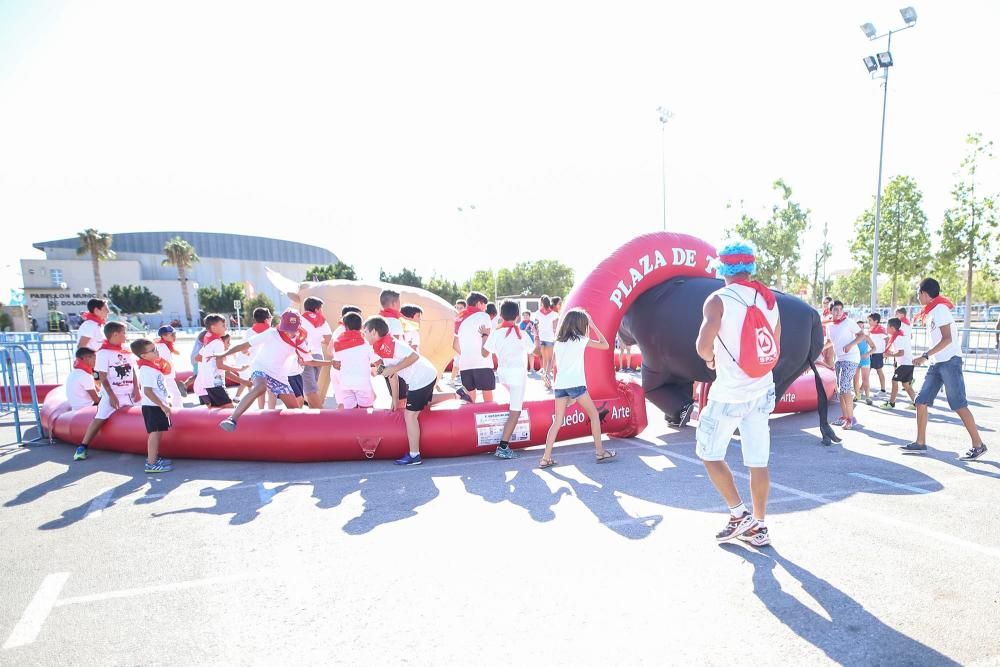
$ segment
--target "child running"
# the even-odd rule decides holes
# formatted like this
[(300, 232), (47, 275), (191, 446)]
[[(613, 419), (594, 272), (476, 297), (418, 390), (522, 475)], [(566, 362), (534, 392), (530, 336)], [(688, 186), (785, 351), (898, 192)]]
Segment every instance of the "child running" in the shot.
[[(860, 357), (859, 367), (854, 378), (854, 391), (855, 395), (854, 402), (856, 402), (863, 397), (867, 405), (872, 405), (872, 400), (869, 393), (870, 389), (870, 380), (869, 375), (871, 367), (871, 351), (873, 347), (868, 336), (865, 336), (858, 344), (858, 349)], [(864, 332), (864, 322), (859, 319), (856, 323), (861, 331)]]
[(501, 322), (498, 328), (492, 331), (483, 347), (485, 355), (496, 354), (498, 359), (497, 376), (510, 394), (508, 417), (503, 428), (500, 443), (494, 454), (499, 458), (506, 459), (515, 458), (515, 452), (508, 446), (522, 409), (527, 379), (526, 359), (534, 348), (534, 342), (520, 330), (517, 322), (519, 307), (515, 301), (507, 300), (502, 303), (499, 311)]
[[(584, 354), (587, 348), (606, 350), (611, 346), (586, 311), (580, 308), (574, 308), (567, 312), (559, 329), (554, 346), (555, 354), (559, 360), (559, 372), (555, 382), (555, 409), (554, 420), (547, 433), (544, 452), (538, 468), (547, 468), (558, 464), (553, 458), (553, 446), (568, 407), (578, 401), (589, 418), (596, 451), (597, 463), (607, 463), (615, 460), (616, 451), (603, 448), (598, 411), (587, 391), (586, 384)], [(598, 337), (596, 341), (590, 337), (591, 330)]]
[(96, 414), (74, 454), (74, 460), (86, 460), (89, 444), (106, 422), (119, 408), (131, 406), (139, 403), (139, 393), (135, 378), (134, 357), (124, 346), (126, 339), (126, 326), (119, 322), (111, 322), (104, 325), (103, 332), (105, 339), (96, 355), (94, 368), (97, 372), (103, 390)]
[(844, 304), (836, 299), (832, 304), (831, 311), (832, 320), (829, 326), (829, 339), (824, 349), (832, 348), (836, 356), (835, 369), (837, 380), (838, 396), (843, 416), (838, 423), (845, 429), (851, 430), (857, 423), (853, 413), (853, 398), (852, 393), (854, 381), (861, 359), (858, 345), (865, 336), (855, 322), (850, 320), (844, 312)]
[(914, 370), (912, 350), (912, 344), (910, 338), (902, 333), (902, 324), (899, 318), (889, 318), (888, 323), (889, 339), (887, 345), (885, 355), (894, 358), (896, 365), (895, 371), (892, 377), (891, 393), (888, 400), (878, 407), (889, 409), (895, 408), (897, 394), (900, 384), (912, 402), (905, 407), (909, 409), (915, 409), (916, 394), (912, 386)]
[(875, 371), (878, 377), (881, 393), (886, 393), (886, 383), (883, 369), (884, 365), (884, 357), (888, 336), (886, 329), (881, 325), (881, 314), (877, 313), (872, 313), (868, 316), (869, 330), (869, 337), (874, 345), (871, 355), (871, 370)]
[(141, 388), (141, 409), (147, 433), (147, 459), (143, 470), (146, 474), (169, 472), (172, 468), (172, 461), (159, 457), (159, 445), (163, 433), (171, 428), (170, 416), (171, 412), (170, 397), (168, 391), (169, 376), (172, 372), (171, 363), (159, 356), (157, 345), (146, 339), (140, 339), (131, 343), (130, 348), (132, 352), (138, 359), (138, 375)]
[(94, 376), (94, 367), (96, 359), (96, 353), (88, 347), (80, 347), (76, 349), (74, 366), (65, 383), (66, 394), (72, 411), (98, 404), (100, 399), (98, 394)]
[(286, 311), (282, 315), (277, 329), (269, 329), (244, 342), (232, 347), (220, 356), (224, 357), (249, 349), (253, 355), (251, 379), (252, 387), (239, 403), (230, 417), (220, 422), (219, 427), (229, 432), (236, 431), (238, 418), (261, 396), (268, 390), (279, 398), (287, 408), (294, 409), (300, 407), (292, 389), (288, 383), (287, 370), (290, 362), (302, 366), (339, 366), (339, 362), (331, 360), (314, 360), (303, 345), (305, 333), (301, 328), (301, 317), (293, 311)]
[(176, 333), (172, 326), (167, 325), (159, 328), (158, 333), (159, 337), (155, 344), (159, 358), (168, 362), (170, 369), (165, 382), (171, 405), (176, 408), (183, 408), (183, 399), (187, 389), (181, 390), (182, 385), (177, 382), (176, 375), (176, 369), (173, 365), (173, 358), (180, 353), (175, 349)]
[(360, 314), (348, 311), (343, 317), (343, 331), (333, 342), (333, 359), (340, 364), (336, 399), (339, 407), (343, 409), (370, 408), (374, 405), (375, 395), (371, 378), (372, 364), (381, 360), (362, 334), (362, 320)]

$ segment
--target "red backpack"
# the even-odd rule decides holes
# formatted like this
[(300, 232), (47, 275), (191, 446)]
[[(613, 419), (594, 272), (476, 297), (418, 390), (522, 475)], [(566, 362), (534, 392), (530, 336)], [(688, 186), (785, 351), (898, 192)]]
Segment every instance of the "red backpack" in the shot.
[(760, 378), (773, 370), (780, 356), (780, 345), (764, 313), (756, 304), (756, 300), (759, 295), (755, 292), (753, 304), (748, 304), (736, 293), (729, 291), (727, 295), (738, 301), (747, 308), (740, 337), (740, 359), (737, 361), (719, 336), (720, 342), (737, 365), (751, 378)]

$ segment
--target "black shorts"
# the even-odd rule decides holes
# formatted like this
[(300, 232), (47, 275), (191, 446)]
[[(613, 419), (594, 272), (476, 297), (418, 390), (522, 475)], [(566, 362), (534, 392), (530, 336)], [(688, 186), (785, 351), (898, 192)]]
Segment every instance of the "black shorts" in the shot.
[(417, 412), (422, 411), (430, 402), (433, 397), (435, 382), (432, 382), (425, 387), (417, 389), (409, 389), (406, 400), (406, 410)]
[(217, 387), (210, 387), (206, 389), (206, 395), (199, 396), (199, 400), (202, 405), (206, 405), (210, 407), (220, 407), (232, 404), (232, 400), (225, 388), (216, 386)]
[[(405, 380), (397, 375), (399, 392), (398, 399), (403, 400), (408, 397), (408, 386)], [(391, 387), (390, 382), (388, 378), (384, 378), (386, 385), (391, 397)]]
[(141, 409), (147, 433), (162, 432), (168, 431), (170, 427), (169, 419), (162, 409), (158, 406), (147, 406), (143, 405)]
[(899, 382), (905, 384), (912, 383), (914, 371), (914, 365), (901, 365), (896, 367), (895, 371), (892, 378), (893, 382)]
[(478, 390), (491, 391), (496, 388), (496, 380), (494, 371), (491, 369), (478, 368), (480, 369), (460, 370), (460, 376), (463, 387), (468, 391)]
[(290, 375), (288, 378), (288, 385), (293, 389), (293, 394), (298, 398), (304, 396), (304, 385), (301, 373), (296, 375)]
[(884, 365), (884, 353), (872, 353), (870, 356), (870, 365), (873, 370), (883, 369)]

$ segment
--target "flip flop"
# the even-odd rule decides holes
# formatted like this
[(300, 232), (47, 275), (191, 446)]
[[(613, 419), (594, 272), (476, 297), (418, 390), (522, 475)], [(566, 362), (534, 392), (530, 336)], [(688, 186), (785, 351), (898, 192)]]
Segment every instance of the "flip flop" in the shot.
[(553, 459), (543, 459), (539, 462), (538, 469), (545, 469), (557, 465), (557, 461)]
[(598, 464), (611, 462), (616, 459), (616, 450), (605, 449), (604, 455), (596, 457), (596, 461)]

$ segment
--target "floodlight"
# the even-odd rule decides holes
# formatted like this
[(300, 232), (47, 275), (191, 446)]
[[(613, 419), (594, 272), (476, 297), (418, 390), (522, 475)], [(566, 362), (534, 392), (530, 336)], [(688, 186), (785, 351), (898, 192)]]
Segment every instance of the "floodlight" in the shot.
[(876, 36), (877, 32), (873, 24), (869, 22), (860, 26), (866, 36), (870, 39), (872, 39)]
[(656, 109), (659, 114), (659, 119), (661, 123), (665, 124), (672, 118), (674, 114), (668, 109), (662, 106), (661, 106)]
[(871, 73), (875, 72), (878, 68), (878, 63), (874, 56), (866, 56), (863, 60), (868, 72)]
[(915, 10), (912, 6), (908, 6), (903, 8), (899, 10), (902, 17), (905, 23), (910, 26), (916, 23), (917, 18), (917, 14)]
[(881, 52), (877, 54), (878, 63), (880, 67), (885, 68), (891, 67), (893, 63), (892, 57), (890, 52), (886, 51), (887, 52)]

